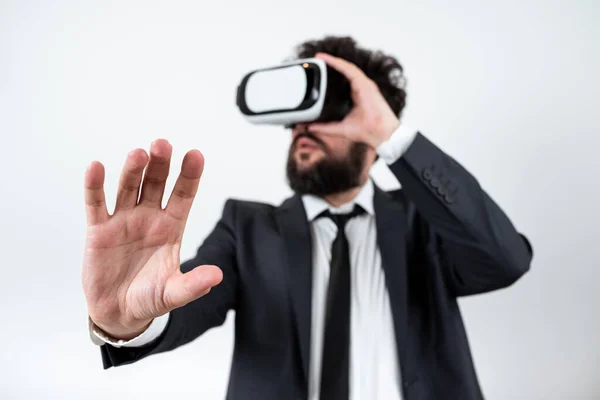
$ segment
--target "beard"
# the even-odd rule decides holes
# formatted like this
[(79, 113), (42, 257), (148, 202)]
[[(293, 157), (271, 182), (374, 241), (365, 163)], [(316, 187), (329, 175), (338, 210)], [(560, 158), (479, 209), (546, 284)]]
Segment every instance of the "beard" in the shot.
[[(350, 148), (346, 157), (339, 159), (331, 157), (325, 144), (318, 138), (308, 132), (297, 135), (289, 150), (287, 164), (287, 176), (288, 184), (294, 192), (302, 195), (309, 194), (321, 197), (345, 191), (360, 186), (361, 182), (361, 178), (365, 165), (368, 146), (363, 143), (353, 143)], [(294, 154), (296, 150), (295, 142), (302, 137), (306, 137), (315, 141), (326, 154), (326, 157), (316, 162), (312, 165), (302, 170), (299, 169)]]

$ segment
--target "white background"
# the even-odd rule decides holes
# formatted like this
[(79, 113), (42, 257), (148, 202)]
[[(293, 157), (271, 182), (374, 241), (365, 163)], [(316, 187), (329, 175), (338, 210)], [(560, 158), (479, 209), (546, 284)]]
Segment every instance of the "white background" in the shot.
[[(289, 133), (280, 128), (253, 127), (244, 122), (233, 103), (238, 79), (249, 69), (283, 61), (298, 42), (328, 34), (350, 34), (366, 46), (382, 49), (399, 57), (407, 72), (409, 97), (404, 122), (419, 129), (470, 170), (534, 244), (535, 257), (531, 271), (511, 289), (461, 300), (478, 372), (487, 400), (600, 399), (600, 313), (598, 237), (599, 53), (600, 17), (598, 1), (338, 1), (308, 0), (297, 2), (270, 0), (97, 2), (0, 0), (0, 199), (1, 203), (0, 348), (0, 399), (215, 399), (224, 398), (233, 336), (231, 320), (189, 345), (130, 366), (102, 370), (99, 350), (90, 342), (86, 327), (86, 309), (80, 279), (85, 227), (82, 190), (85, 167), (95, 158), (105, 163), (107, 174), (106, 192), (112, 208), (120, 169), (129, 150), (148, 146), (154, 138), (167, 137), (175, 147), (173, 171), (178, 171), (184, 152), (198, 147), (206, 157), (205, 175), (188, 224), (182, 257), (188, 259), (216, 221), (226, 198), (235, 197), (278, 203), (290, 193), (284, 178)], [(395, 186), (388, 171), (378, 164), (373, 175), (383, 188)]]

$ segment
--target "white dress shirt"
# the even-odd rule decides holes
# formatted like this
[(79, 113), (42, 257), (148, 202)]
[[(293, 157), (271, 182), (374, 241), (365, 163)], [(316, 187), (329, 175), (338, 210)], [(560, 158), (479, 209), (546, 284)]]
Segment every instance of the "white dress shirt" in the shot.
[[(305, 195), (302, 199), (311, 227), (313, 250), (313, 283), (309, 392), (309, 400), (320, 400), (319, 395), (326, 296), (330, 269), (331, 245), (337, 234), (337, 225), (329, 218), (314, 219), (327, 208), (333, 213), (350, 212), (357, 203), (367, 212), (350, 220), (345, 228), (350, 247), (351, 271), (351, 338), (350, 361), (350, 397), (356, 400), (402, 400), (400, 368), (397, 356), (394, 326), (377, 239), (373, 200), (374, 186), (372, 181), (368, 180), (354, 200), (337, 208), (333, 207), (317, 196)], [(155, 319), (146, 331), (129, 341), (116, 341), (105, 336), (89, 321), (90, 336), (95, 344), (100, 345), (107, 343), (116, 347), (137, 347), (148, 343), (160, 336), (168, 323), (169, 313)], [(399, 159), (413, 141), (417, 132), (402, 126), (388, 140), (378, 147), (377, 153), (389, 165)]]

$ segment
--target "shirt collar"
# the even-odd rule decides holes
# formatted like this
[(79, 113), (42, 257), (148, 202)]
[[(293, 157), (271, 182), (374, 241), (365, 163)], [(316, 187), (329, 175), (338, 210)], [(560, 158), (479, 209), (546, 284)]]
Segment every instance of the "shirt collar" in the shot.
[(357, 195), (353, 200), (338, 207), (334, 207), (318, 196), (310, 195), (303, 195), (302, 198), (308, 220), (311, 221), (316, 218), (319, 214), (328, 209), (333, 213), (346, 213), (351, 211), (357, 203), (359, 205), (369, 214), (374, 216), (373, 194), (374, 196), (374, 185), (371, 179), (368, 179)]

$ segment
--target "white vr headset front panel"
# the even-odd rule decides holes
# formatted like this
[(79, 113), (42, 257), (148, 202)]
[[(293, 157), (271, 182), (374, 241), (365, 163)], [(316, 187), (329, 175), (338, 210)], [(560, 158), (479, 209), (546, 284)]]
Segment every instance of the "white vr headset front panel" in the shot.
[(296, 65), (292, 66), (268, 71), (259, 71), (251, 75), (246, 84), (245, 93), (245, 101), (248, 108), (255, 113), (260, 113), (271, 110), (278, 109), (295, 109), (300, 106), (306, 94), (307, 86), (306, 72), (301, 65)]

